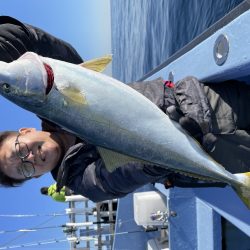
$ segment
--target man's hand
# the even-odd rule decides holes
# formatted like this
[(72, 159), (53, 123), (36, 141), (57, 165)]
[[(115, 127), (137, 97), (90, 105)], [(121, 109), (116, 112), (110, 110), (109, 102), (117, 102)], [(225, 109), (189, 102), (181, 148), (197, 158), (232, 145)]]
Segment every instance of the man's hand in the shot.
[(177, 122), (194, 138), (199, 142), (206, 152), (211, 152), (214, 150), (217, 139), (216, 136), (211, 133), (208, 133), (204, 135), (201, 128), (197, 122), (193, 119), (184, 115), (182, 111), (177, 107), (173, 105), (174, 106), (169, 106), (166, 110), (170, 118), (171, 119)]
[(217, 140), (216, 136), (212, 132), (211, 109), (206, 95), (203, 88), (204, 86), (196, 77), (189, 76), (179, 81), (174, 85), (169, 84), (167, 81), (164, 86), (164, 97), (163, 110), (169, 115), (170, 119), (174, 120), (180, 124), (190, 135), (196, 139), (207, 152), (211, 152), (215, 149), (215, 145)]
[(167, 112), (170, 118), (170, 119), (174, 120), (180, 124), (185, 130), (201, 144), (202, 144), (202, 140), (203, 134), (201, 129), (199, 125), (194, 119), (184, 116), (183, 112), (177, 107), (175, 106), (171, 106), (167, 108)]

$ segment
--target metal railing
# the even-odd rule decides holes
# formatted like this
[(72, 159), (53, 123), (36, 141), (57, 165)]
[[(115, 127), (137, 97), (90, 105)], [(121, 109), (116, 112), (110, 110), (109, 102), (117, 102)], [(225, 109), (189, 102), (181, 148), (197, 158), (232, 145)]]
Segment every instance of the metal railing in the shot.
[[(117, 200), (110, 200), (95, 204), (85, 197), (78, 195), (72, 195), (70, 196), (66, 196), (66, 202), (68, 202), (69, 206), (66, 210), (66, 212), (69, 216), (69, 222), (65, 224), (64, 231), (66, 233), (68, 241), (70, 245), (70, 250), (87, 250), (91, 248), (91, 244), (95, 246), (99, 250), (108, 249), (112, 249), (112, 247), (114, 236)], [(82, 242), (86, 243), (84, 247), (80, 246)]]

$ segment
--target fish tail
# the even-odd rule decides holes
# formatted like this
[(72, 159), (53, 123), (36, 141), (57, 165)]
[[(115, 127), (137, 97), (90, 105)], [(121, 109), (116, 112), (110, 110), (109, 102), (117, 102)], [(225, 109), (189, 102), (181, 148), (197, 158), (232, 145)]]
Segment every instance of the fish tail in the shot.
[(250, 209), (250, 172), (248, 172), (244, 173), (234, 174), (234, 175), (238, 180), (241, 184), (234, 185), (233, 187), (234, 189), (237, 193), (246, 206)]

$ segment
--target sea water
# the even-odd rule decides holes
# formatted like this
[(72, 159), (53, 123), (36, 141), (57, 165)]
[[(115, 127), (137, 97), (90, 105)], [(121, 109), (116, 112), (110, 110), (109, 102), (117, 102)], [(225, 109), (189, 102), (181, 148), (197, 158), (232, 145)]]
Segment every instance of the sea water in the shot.
[(113, 64), (113, 76), (121, 81), (126, 83), (140, 79), (145, 74), (169, 58), (174, 53), (196, 37), (242, 2), (244, 0), (111, 0), (111, 18), (112, 42)]

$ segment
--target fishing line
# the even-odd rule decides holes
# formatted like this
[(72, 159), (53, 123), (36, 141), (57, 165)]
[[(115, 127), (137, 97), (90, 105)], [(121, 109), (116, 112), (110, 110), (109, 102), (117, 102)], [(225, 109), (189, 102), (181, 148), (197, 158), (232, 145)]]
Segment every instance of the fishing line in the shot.
[(26, 243), (17, 245), (6, 246), (0, 247), (0, 250), (10, 249), (15, 248), (19, 248), (35, 246), (51, 244), (58, 243), (66, 242), (68, 240), (66, 239), (49, 239), (47, 240), (35, 242)]
[[(1, 246), (0, 247), (3, 247), (17, 240), (18, 239), (22, 238), (23, 237), (28, 233), (26, 232), (22, 232), (22, 234), (20, 234), (17, 236), (8, 241)], [(49, 222), (55, 218), (56, 217), (51, 217), (53, 218), (50, 218), (44, 222), (43, 223), (39, 223), (38, 225), (35, 226), (37, 227), (41, 226)]]
[[(28, 217), (43, 216), (51, 216), (53, 217), (49, 219), (33, 228), (26, 228), (14, 230), (4, 230), (0, 231), (0, 234), (11, 233), (23, 233), (12, 239), (4, 244), (4, 245), (0, 246), (0, 249), (4, 249), (22, 247), (29, 246), (27, 245), (21, 244), (15, 247), (16, 246), (6, 246), (9, 244), (24, 236), (28, 233), (32, 232), (36, 232), (40, 230), (49, 229), (55, 229), (65, 227), (65, 225), (60, 225), (44, 227), (38, 227), (45, 224), (54, 219), (55, 217), (68, 215), (69, 214), (61, 213), (54, 213), (50, 214), (24, 214), (0, 215), (0, 217), (22, 218)], [(144, 230), (140, 230), (136, 231), (124, 232), (109, 234), (102, 234), (102, 236), (112, 236), (126, 234), (130, 233), (145, 232)], [(98, 224), (109, 224), (114, 223), (114, 221), (110, 222), (110, 221), (107, 222), (102, 221), (98, 222), (94, 222), (93, 225)], [(130, 220), (119, 221), (119, 224), (126, 224), (132, 221), (135, 221), (132, 219), (128, 219)], [(86, 234), (97, 231), (96, 230), (96, 229), (91, 229), (87, 231), (84, 233)], [(39, 245), (44, 244), (41, 242), (37, 243), (33, 243), (31, 244)], [(100, 235), (95, 235), (91, 237), (97, 237)], [(54, 243), (58, 242), (57, 240), (53, 240)], [(66, 241), (68, 240), (63, 240)]]
[[(48, 214), (0, 214), (0, 217), (15, 218), (23, 218), (28, 217), (26, 218), (33, 217), (41, 217), (50, 216), (54, 217), (59, 216), (67, 216), (71, 213), (65, 213), (65, 211), (61, 212)], [(74, 212), (75, 215), (85, 215), (86, 213), (90, 213), (89, 215), (93, 214), (92, 213), (92, 209), (91, 208), (89, 209), (84, 209), (84, 211), (82, 212)]]
[[(0, 234), (10, 233), (21, 232), (35, 232), (40, 230), (49, 229), (54, 229), (67, 227), (67, 224), (62, 224), (64, 225), (59, 225), (43, 227), (26, 228), (10, 230), (0, 230)], [(98, 224), (114, 224), (114, 221), (109, 221), (105, 222), (101, 221), (98, 221), (94, 222), (88, 222), (92, 224), (87, 225), (83, 225), (80, 227), (84, 227)], [(74, 227), (73, 225), (72, 227)]]
[(55, 217), (58, 216), (65, 216), (69, 215), (64, 212), (64, 213), (59, 212), (61, 213), (44, 214), (0, 214), (0, 217), (15, 218), (35, 217), (51, 216)]
[[(68, 239), (49, 239), (47, 240), (35, 242), (26, 243), (17, 245), (13, 245), (9, 246), (6, 245), (2, 247), (0, 247), (0, 250), (10, 249), (17, 248), (29, 247), (34, 246), (45, 245), (49, 244), (60, 243), (68, 241)], [(131, 231), (123, 232), (112, 234), (102, 234), (102, 236), (108, 236), (121, 235), (131, 233), (145, 232), (142, 230), (134, 230), (136, 231)], [(94, 235), (90, 237), (97, 237), (100, 235)], [(81, 239), (81, 237), (76, 237), (76, 239)]]
[[(84, 236), (68, 238), (69, 239), (56, 239), (40, 241), (36, 242), (26, 243), (18, 245), (14, 245), (10, 246), (7, 245), (8, 243), (1, 247), (0, 246), (0, 250), (2, 250), (14, 248), (18, 248), (34, 246), (45, 245), (49, 244), (60, 243), (68, 241), (69, 241), (70, 238), (73, 242), (74, 240), (74, 239), (82, 241), (84, 240), (85, 241), (89, 240), (92, 238), (93, 238), (92, 240), (99, 237), (99, 234), (93, 234), (95, 235), (91, 235), (91, 237), (86, 236), (84, 237)], [(138, 233), (145, 233), (145, 230), (136, 230), (132, 231), (127, 231), (115, 233), (104, 234), (100, 235), (103, 237), (120, 235)], [(36, 228), (39, 229), (44, 229), (53, 228), (51, 227), (45, 227), (41, 228)], [(96, 231), (94, 228), (93, 230), (90, 230), (87, 232)], [(66, 225), (61, 225), (63, 226), (56, 226), (58, 227), (56, 228), (65, 226)], [(128, 221), (124, 221), (125, 223), (132, 220), (126, 220)], [(87, 239), (85, 238), (87, 237)], [(106, 223), (107, 225), (107, 222)]]
[[(22, 248), (27, 247), (38, 246), (50, 244), (59, 243), (67, 242), (69, 240), (65, 239), (50, 239), (52, 240), (48, 240), (35, 242), (26, 243), (18, 245), (14, 245), (2, 247), (0, 247), (0, 250), (12, 249), (17, 248)], [(90, 249), (97, 249), (94, 247), (89, 247), (91, 248), (87, 248)]]
[(8, 233), (23, 232), (35, 232), (39, 230), (48, 229), (55, 229), (60, 227), (64, 227), (62, 226), (49, 226), (45, 227), (39, 227), (29, 228), (25, 228), (13, 230), (0, 230), (0, 234)]

